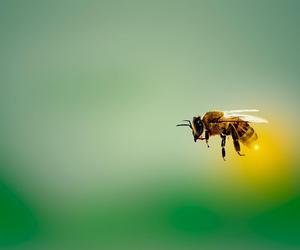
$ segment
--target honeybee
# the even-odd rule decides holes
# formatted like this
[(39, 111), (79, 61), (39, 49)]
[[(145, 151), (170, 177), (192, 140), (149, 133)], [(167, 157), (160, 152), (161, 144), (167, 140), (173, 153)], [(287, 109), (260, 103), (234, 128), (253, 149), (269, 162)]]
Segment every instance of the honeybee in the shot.
[[(199, 116), (193, 118), (192, 122), (189, 120), (182, 120), (188, 123), (181, 124), (177, 124), (177, 126), (187, 126), (191, 128), (195, 143), (198, 140), (205, 140), (208, 147), (209, 147), (208, 141), (210, 136), (219, 135), (221, 136), (221, 141), (222, 157), (225, 161), (226, 152), (225, 151), (226, 138), (230, 136), (232, 137), (235, 150), (241, 156), (245, 156), (240, 151), (240, 142), (249, 147), (258, 139), (257, 133), (254, 130), (248, 123), (267, 123), (268, 121), (262, 118), (251, 115), (243, 114), (246, 112), (259, 112), (255, 109), (244, 109), (242, 110), (220, 111), (210, 111), (205, 113), (203, 117)], [(202, 137), (203, 131), (204, 133), (204, 137)]]

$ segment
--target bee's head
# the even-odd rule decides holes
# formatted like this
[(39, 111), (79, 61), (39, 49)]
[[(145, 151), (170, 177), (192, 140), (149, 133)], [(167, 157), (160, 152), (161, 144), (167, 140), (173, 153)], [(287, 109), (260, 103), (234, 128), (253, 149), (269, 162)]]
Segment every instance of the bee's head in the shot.
[(194, 139), (195, 143), (196, 142), (198, 138), (202, 135), (204, 128), (203, 123), (200, 116), (196, 117), (193, 117), (193, 119), (192, 124), (190, 120), (182, 120), (188, 122), (188, 124), (179, 124), (176, 126), (187, 126), (191, 128)]
[(203, 123), (200, 116), (196, 117), (193, 117), (192, 126), (192, 130), (194, 138), (195, 143), (196, 142), (198, 138), (202, 135), (204, 128)]

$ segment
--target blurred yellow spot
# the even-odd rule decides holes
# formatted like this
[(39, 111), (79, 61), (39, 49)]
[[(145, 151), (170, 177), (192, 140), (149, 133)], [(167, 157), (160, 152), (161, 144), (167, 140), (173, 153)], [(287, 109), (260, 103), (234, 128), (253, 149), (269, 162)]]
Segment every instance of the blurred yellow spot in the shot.
[[(278, 197), (289, 189), (291, 174), (291, 159), (288, 152), (291, 151), (291, 141), (288, 137), (278, 139), (278, 129), (270, 126), (255, 125), (255, 129), (258, 134), (258, 143), (255, 143), (252, 147), (248, 148), (241, 144), (241, 152), (246, 155), (242, 157), (235, 157), (233, 153), (230, 162), (239, 168), (235, 168), (235, 177), (240, 181), (240, 185), (256, 193), (257, 196), (266, 197)], [(277, 189), (280, 185), (281, 189)]]
[[(272, 203), (288, 197), (293, 194), (294, 183), (293, 170), (295, 164), (293, 159), (293, 154), (295, 154), (295, 143), (294, 135), (287, 134), (283, 137), (277, 133), (285, 126), (279, 121), (275, 121), (271, 124), (255, 124), (253, 126), (258, 135), (258, 140), (250, 147), (241, 143), (241, 153), (246, 156), (238, 156), (230, 139), (226, 145), (226, 161), (218, 159), (220, 166), (229, 166), (229, 168), (222, 167), (218, 169), (220, 180), (216, 179), (215, 183), (220, 183), (221, 191), (222, 195), (227, 190), (228, 194), (226, 199), (231, 198), (236, 199), (243, 198), (245, 207), (268, 205)], [(217, 148), (215, 153), (219, 154), (219, 148)], [(216, 171), (212, 175), (216, 176)]]

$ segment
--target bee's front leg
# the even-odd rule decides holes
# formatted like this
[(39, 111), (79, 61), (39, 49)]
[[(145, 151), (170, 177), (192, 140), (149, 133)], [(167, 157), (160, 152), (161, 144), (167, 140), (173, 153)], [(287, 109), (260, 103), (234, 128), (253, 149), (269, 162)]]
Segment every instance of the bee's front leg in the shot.
[(205, 138), (207, 146), (208, 148), (209, 146), (208, 142), (209, 138), (209, 133), (206, 129), (205, 134)]

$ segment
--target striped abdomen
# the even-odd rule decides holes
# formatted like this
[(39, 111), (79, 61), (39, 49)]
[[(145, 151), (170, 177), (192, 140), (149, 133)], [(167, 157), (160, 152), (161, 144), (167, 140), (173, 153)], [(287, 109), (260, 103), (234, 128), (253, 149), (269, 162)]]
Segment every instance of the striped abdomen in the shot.
[(239, 122), (233, 124), (236, 130), (239, 137), (239, 140), (244, 144), (249, 147), (253, 142), (257, 140), (258, 137), (256, 133), (253, 128), (248, 124), (250, 123), (244, 122)]

